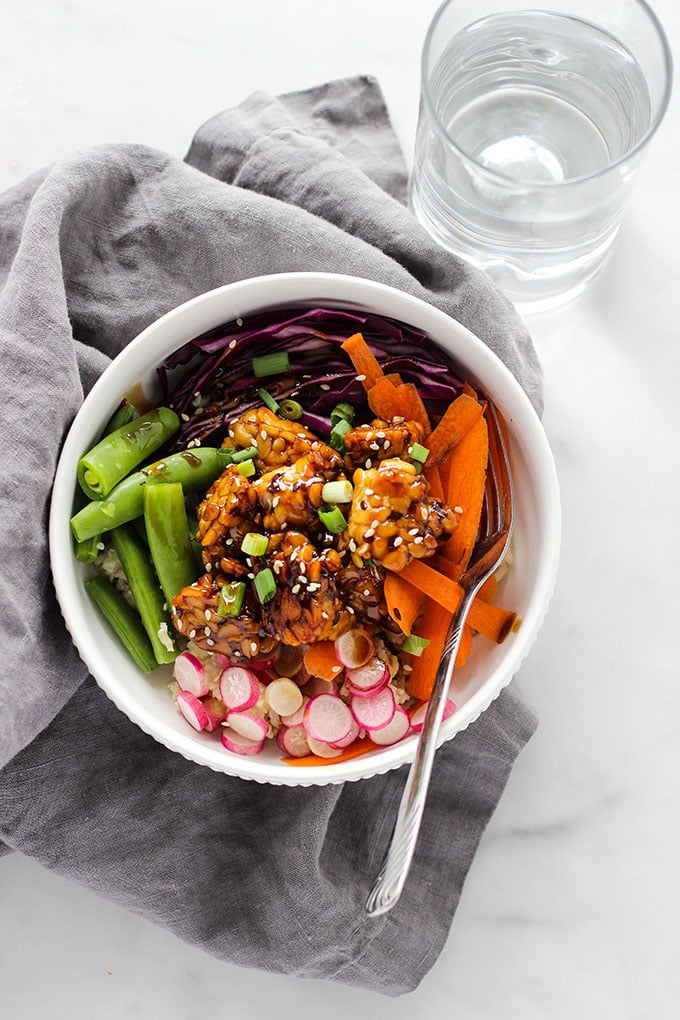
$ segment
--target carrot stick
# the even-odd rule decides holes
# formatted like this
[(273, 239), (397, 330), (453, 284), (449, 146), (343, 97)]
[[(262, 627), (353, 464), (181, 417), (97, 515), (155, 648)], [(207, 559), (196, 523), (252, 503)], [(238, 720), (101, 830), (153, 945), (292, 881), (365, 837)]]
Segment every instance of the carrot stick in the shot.
[(451, 619), (451, 612), (434, 602), (428, 600), (426, 611), (418, 628), (418, 634), (430, 642), (419, 657), (409, 656), (412, 668), (406, 687), (409, 696), (425, 701), (430, 697), (436, 674), (442, 655)]
[(367, 392), (369, 406), (373, 412), (377, 417), (388, 421), (397, 414), (395, 409), (396, 401), (397, 386), (390, 378), (383, 376), (374, 383)]
[(338, 755), (332, 758), (327, 758), (312, 754), (301, 757), (283, 757), (281, 760), (286, 764), (294, 766), (316, 766), (321, 765), (328, 766), (352, 759), (376, 749), (377, 745), (372, 742), (368, 737), (356, 741)]
[(327, 681), (334, 680), (343, 668), (337, 657), (333, 641), (319, 641), (310, 645), (304, 656), (304, 666), (311, 675)]
[(356, 333), (345, 340), (341, 347), (347, 352), (358, 375), (363, 376), (362, 383), (367, 392), (377, 381), (383, 377), (383, 371), (379, 363), (373, 354), (361, 333)]
[(466, 663), (468, 657), (472, 650), (473, 634), (472, 628), (467, 622), (463, 628), (459, 645), (456, 656), (455, 665), (459, 668), (463, 667)]
[(426, 600), (422, 592), (416, 588), (402, 577), (401, 573), (388, 571), (385, 576), (383, 592), (389, 614), (406, 636), (410, 635), (415, 622), (422, 613)]
[(371, 409), (377, 416), (387, 420), (400, 416), (410, 421), (417, 421), (423, 428), (427, 436), (430, 432), (429, 416), (421, 398), (415, 386), (410, 383), (394, 383), (391, 377), (382, 376), (368, 391), (368, 402)]
[(463, 393), (450, 404), (445, 413), (429, 437), (428, 444), (429, 452), (428, 463), (437, 464), (445, 457), (448, 452), (458, 444), (470, 429), (482, 416), (482, 406), (468, 394)]
[(459, 514), (459, 523), (451, 536), (442, 547), (442, 555), (458, 566), (459, 577), (467, 566), (475, 544), (483, 505), (488, 455), (488, 431), (485, 418), (480, 417), (446, 457), (440, 468), (446, 496), (445, 502)]

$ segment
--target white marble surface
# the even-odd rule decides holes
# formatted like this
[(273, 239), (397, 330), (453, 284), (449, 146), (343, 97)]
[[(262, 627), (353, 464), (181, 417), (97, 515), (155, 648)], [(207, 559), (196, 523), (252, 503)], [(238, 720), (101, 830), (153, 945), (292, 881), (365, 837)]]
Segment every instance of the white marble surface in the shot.
[[(678, 101), (651, 148), (610, 265), (578, 305), (531, 322), (546, 374), (546, 426), (561, 477), (564, 517), (563, 562), (552, 610), (518, 682), (542, 723), (515, 770), (470, 873), (448, 942), (440, 959), (416, 993), (393, 1002), (358, 990), (246, 972), (220, 963), (16, 855), (0, 860), (0, 1011), (7, 1020), (32, 1020), (48, 1007), (51, 1020), (156, 1018), (183, 1020), (212, 1015), (304, 1015), (339, 1020), (351, 1010), (398, 1018), (455, 1015), (463, 1020), (654, 1020), (679, 1015), (677, 916), (680, 911), (680, 692), (676, 647), (680, 558), (675, 515), (679, 503), (680, 276), (677, 237), (680, 230)], [(241, 4), (202, 0), (117, 0), (0, 0), (0, 189), (79, 147), (102, 141), (137, 140), (182, 156), (198, 123), (259, 87), (277, 93), (360, 72), (377, 75), (405, 150), (410, 154), (417, 112), (418, 50), (436, 0), (346, 0), (341, 4), (255, 0)], [(680, 11), (675, 0), (654, 2), (675, 48), (680, 40)]]

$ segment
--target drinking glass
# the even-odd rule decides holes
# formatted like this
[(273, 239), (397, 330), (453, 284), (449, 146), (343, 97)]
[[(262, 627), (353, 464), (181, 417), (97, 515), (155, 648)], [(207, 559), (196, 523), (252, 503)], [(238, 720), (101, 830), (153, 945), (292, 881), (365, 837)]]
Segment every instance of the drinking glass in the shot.
[(522, 312), (543, 311), (578, 295), (602, 266), (614, 241), (640, 160), (667, 109), (673, 66), (665, 34), (652, 10), (640, 0), (536, 0), (539, 5), (523, 0), (447, 0), (438, 10), (428, 32), (423, 50), (421, 103), (409, 197), (413, 212), (437, 242), (486, 271)]

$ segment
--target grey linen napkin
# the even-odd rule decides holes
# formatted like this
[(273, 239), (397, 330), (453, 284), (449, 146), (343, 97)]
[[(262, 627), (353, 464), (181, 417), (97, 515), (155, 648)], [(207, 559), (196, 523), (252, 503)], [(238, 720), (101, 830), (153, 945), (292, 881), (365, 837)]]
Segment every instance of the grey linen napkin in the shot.
[(403, 899), (387, 918), (370, 920), (363, 905), (387, 845), (405, 770), (340, 787), (294, 789), (248, 783), (195, 766), (157, 744), (119, 713), (88, 675), (66, 633), (54, 598), (48, 566), (47, 523), (51, 483), (63, 438), (88, 389), (108, 363), (140, 330), (168, 309), (205, 290), (242, 278), (281, 271), (336, 271), (373, 278), (424, 298), (469, 326), (509, 365), (540, 411), (542, 378), (525, 325), (488, 281), (434, 245), (404, 207), (406, 169), (376, 81), (362, 76), (279, 98), (259, 93), (200, 127), (185, 162), (137, 144), (100, 146), (53, 165), (0, 197), (0, 336), (3, 436), (0, 500), (2, 520), (0, 723), (0, 841), (152, 921), (227, 962), (299, 976), (332, 979), (395, 996), (415, 988), (442, 950), (470, 863), (519, 752), (534, 730), (534, 718), (511, 688), (472, 726), (439, 751), (416, 860)]

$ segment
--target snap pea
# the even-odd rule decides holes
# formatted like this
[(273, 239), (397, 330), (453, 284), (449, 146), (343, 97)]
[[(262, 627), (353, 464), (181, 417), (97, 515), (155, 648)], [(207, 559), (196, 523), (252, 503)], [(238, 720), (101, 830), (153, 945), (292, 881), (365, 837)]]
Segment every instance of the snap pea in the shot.
[(198, 575), (195, 566), (182, 486), (176, 482), (149, 486), (144, 489), (144, 517), (150, 553), (163, 593), (168, 604), (185, 587), (193, 583)]
[(85, 587), (102, 614), (139, 668), (147, 674), (158, 666), (149, 640), (138, 613), (112, 584), (100, 574), (85, 582)]
[(122, 480), (105, 499), (92, 501), (71, 517), (71, 526), (76, 540), (80, 542), (99, 533), (107, 532), (142, 515), (144, 506), (144, 489), (146, 485), (170, 482), (180, 482), (185, 493), (207, 488), (231, 461), (229, 451), (215, 448), (202, 447), (173, 454), (163, 460), (144, 468)]
[(75, 556), (78, 561), (82, 563), (93, 563), (96, 559), (99, 552), (99, 546), (101, 543), (101, 535), (98, 533), (81, 542), (75, 542), (74, 545)]
[(134, 419), (136, 411), (134, 406), (130, 403), (124, 402), (111, 417), (104, 431), (104, 436), (130, 423)]
[[(149, 551), (131, 526), (125, 524), (112, 530), (111, 540), (122, 566), (140, 616), (144, 628), (151, 644), (156, 662), (160, 664), (174, 661), (178, 653), (173, 637), (173, 630), (169, 612), (165, 607), (165, 600), (149, 557)], [(166, 635), (165, 642), (161, 638), (162, 634)]]
[(175, 412), (168, 408), (161, 407), (148, 412), (108, 433), (79, 460), (77, 471), (78, 481), (85, 494), (92, 499), (102, 499), (110, 493), (114, 486), (158, 449), (179, 429), (180, 421)]

